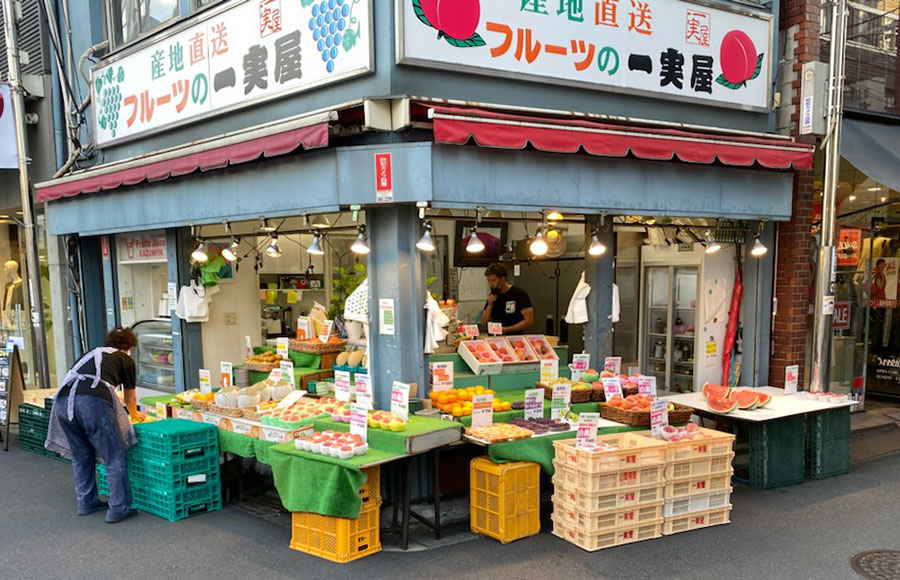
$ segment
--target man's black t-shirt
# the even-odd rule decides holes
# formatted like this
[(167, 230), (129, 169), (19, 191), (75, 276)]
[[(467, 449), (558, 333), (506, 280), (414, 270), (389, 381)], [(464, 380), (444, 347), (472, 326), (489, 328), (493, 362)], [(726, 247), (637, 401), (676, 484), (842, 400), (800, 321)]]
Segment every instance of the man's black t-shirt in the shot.
[[(529, 295), (523, 290), (515, 286), (511, 286), (505, 293), (498, 294), (492, 308), (490, 322), (500, 322), (503, 327), (508, 327), (525, 320), (521, 310), (532, 307)], [(486, 302), (484, 308), (487, 308), (489, 302)]]
[[(133, 359), (123, 351), (102, 355), (100, 377), (115, 387), (122, 386), (126, 389), (135, 389), (136, 383), (136, 368)], [(76, 394), (97, 396), (113, 403), (109, 389), (101, 382), (95, 389), (90, 388), (92, 380), (76, 382)], [(88, 360), (78, 372), (83, 376), (96, 375), (96, 370), (93, 360)], [(71, 387), (67, 386), (60, 391), (59, 396), (68, 396)]]

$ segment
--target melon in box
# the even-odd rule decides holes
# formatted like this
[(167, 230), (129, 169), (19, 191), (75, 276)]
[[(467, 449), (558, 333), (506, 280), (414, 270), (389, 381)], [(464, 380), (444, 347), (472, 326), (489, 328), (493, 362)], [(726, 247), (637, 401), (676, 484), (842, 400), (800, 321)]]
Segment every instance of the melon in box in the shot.
[(537, 356), (540, 360), (558, 360), (558, 356), (544, 335), (525, 335), (525, 338), (534, 351)]
[(462, 341), (458, 348), (458, 353), (467, 364), (475, 375), (488, 375), (497, 374), (501, 372), (503, 364), (485, 340), (472, 340), (470, 341)]

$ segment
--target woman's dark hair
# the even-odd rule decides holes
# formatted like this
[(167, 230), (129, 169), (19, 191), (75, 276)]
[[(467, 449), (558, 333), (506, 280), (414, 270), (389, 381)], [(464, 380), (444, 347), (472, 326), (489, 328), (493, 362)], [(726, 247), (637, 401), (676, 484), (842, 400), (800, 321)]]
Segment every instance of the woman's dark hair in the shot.
[(104, 342), (104, 347), (112, 347), (124, 351), (130, 350), (137, 345), (137, 338), (133, 331), (129, 328), (120, 326), (116, 326), (106, 335)]

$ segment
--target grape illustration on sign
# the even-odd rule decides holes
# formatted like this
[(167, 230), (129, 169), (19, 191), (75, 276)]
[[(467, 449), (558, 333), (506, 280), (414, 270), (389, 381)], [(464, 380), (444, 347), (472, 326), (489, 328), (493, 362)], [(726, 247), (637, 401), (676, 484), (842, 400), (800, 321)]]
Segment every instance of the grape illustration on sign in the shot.
[(438, 38), (442, 38), (453, 46), (461, 48), (485, 46), (485, 40), (475, 31), (480, 21), (481, 10), (480, 0), (412, 0), (412, 5), (416, 15), (420, 21), (438, 31)]
[(740, 30), (730, 30), (723, 38), (720, 48), (720, 62), (723, 73), (716, 79), (717, 83), (729, 89), (736, 90), (746, 86), (747, 82), (758, 77), (763, 66), (764, 53), (757, 54), (754, 44), (748, 35)]
[(98, 123), (104, 130), (108, 130), (114, 139), (118, 125), (119, 113), (122, 102), (122, 96), (120, 85), (124, 80), (125, 76), (123, 67), (119, 66), (117, 70), (112, 67), (107, 68), (103, 75), (97, 76), (94, 81), (95, 85), (95, 94), (99, 96), (99, 101), (97, 105), (99, 118)]
[(346, 53), (353, 49), (360, 37), (360, 25), (357, 18), (353, 16), (353, 9), (361, 0), (301, 0), (302, 7), (307, 7), (312, 4), (311, 16), (308, 25), (329, 74), (335, 70), (335, 61), (338, 57), (341, 47)]

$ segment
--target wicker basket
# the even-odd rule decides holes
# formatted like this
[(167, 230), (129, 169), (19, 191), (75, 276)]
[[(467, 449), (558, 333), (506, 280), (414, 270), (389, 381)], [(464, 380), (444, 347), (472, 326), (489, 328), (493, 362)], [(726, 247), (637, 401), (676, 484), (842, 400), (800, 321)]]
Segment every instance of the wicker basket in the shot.
[(249, 370), (255, 372), (270, 372), (276, 368), (280, 367), (280, 363), (261, 363), (251, 362), (249, 363), (245, 362), (243, 366)]
[(255, 421), (259, 421), (263, 415), (267, 414), (271, 411), (258, 411), (256, 407), (243, 407), (239, 408), (242, 417), (246, 419)]
[[(641, 411), (637, 412), (629, 410), (623, 410), (605, 403), (600, 404), (601, 417), (616, 422), (633, 426), (650, 426), (650, 411)], [(693, 409), (684, 405), (674, 404), (675, 409), (669, 411), (669, 424), (678, 424), (688, 422), (693, 413)]]
[(635, 395), (639, 394), (639, 389), (636, 385), (631, 387), (623, 387), (622, 389), (623, 397), (626, 397), (631, 395)]
[(605, 402), (606, 398), (605, 397), (605, 392), (603, 388), (591, 388), (591, 400), (595, 402)]
[(341, 339), (336, 342), (320, 343), (314, 343), (306, 341), (289, 340), (289, 349), (308, 354), (318, 354), (337, 353), (343, 351), (349, 341), (345, 339)]
[(692, 414), (693, 416), (694, 409), (690, 407), (678, 404), (673, 404), (675, 409), (669, 411), (669, 424), (677, 424), (686, 423), (690, 421)]
[(222, 407), (217, 405), (213, 403), (208, 403), (208, 411), (212, 413), (233, 418), (238, 418), (242, 417), (242, 412), (240, 408), (234, 407)]
[(591, 401), (592, 393), (593, 389), (584, 389), (580, 390), (572, 390), (570, 396), (570, 403), (574, 404), (577, 403), (585, 403)]
[(208, 411), (210, 403), (207, 401), (197, 400), (195, 399), (190, 402), (190, 406), (194, 409), (201, 411)]

